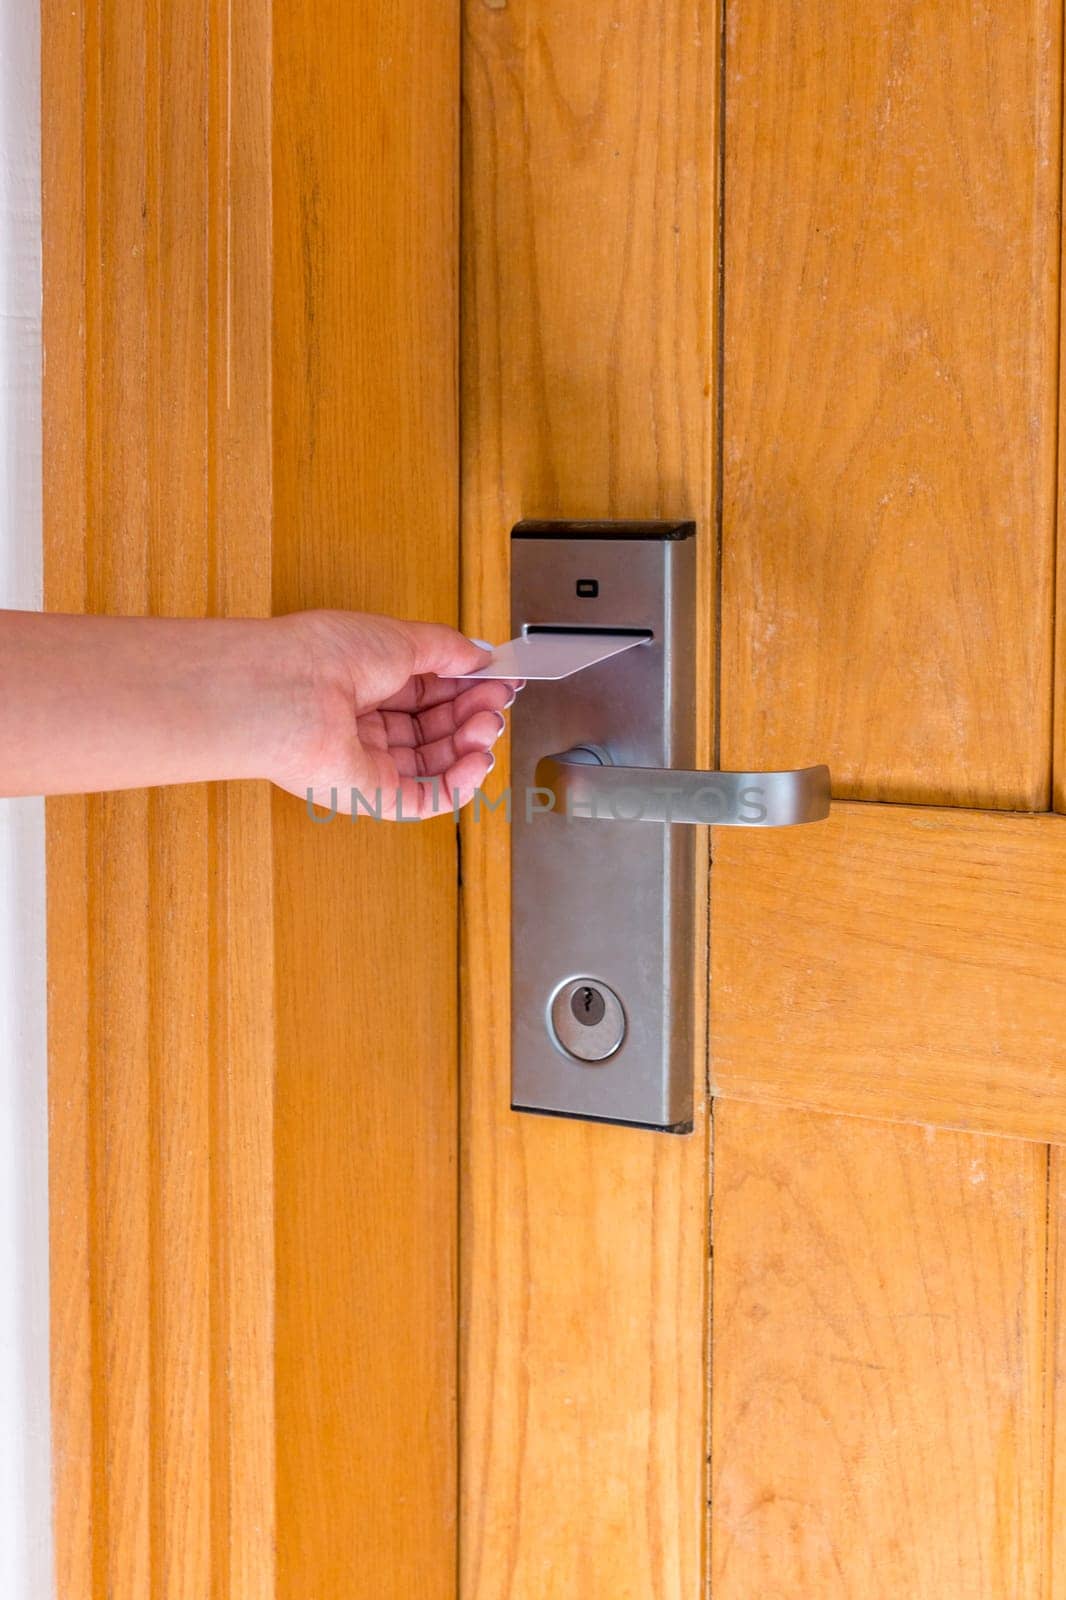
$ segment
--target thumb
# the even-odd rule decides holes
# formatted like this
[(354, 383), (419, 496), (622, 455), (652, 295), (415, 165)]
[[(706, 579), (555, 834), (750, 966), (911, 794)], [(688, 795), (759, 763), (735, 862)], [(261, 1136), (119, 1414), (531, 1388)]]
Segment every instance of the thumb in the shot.
[(409, 622), (407, 628), (415, 653), (412, 674), (434, 673), (444, 677), (472, 672), (487, 662), (491, 652), (447, 625), (435, 623)]

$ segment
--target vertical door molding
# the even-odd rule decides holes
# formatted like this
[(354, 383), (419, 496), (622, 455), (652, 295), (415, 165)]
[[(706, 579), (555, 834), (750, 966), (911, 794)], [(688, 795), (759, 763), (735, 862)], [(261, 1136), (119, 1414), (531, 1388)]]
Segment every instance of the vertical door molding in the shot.
[[(455, 1582), (456, 1408), (456, 849), (447, 821), (418, 830), (312, 826), (299, 802), (255, 783), (51, 801), (48, 814), (52, 1353), (57, 1587), (64, 1600), (396, 1596), (452, 1600)], [(52, 610), (243, 615), (327, 604), (449, 620), (457, 616), (457, 261), (458, 17), (440, 4), (299, 7), (270, 0), (43, 0), (46, 603)], [(411, 1000), (402, 1035), (389, 1028), (399, 981)]]

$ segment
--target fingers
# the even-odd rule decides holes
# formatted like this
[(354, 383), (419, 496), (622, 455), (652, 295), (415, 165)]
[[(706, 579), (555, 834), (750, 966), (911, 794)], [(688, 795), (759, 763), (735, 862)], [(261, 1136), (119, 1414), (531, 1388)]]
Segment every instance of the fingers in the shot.
[(483, 685), (456, 700), (420, 713), (409, 713), (396, 710), (386, 710), (360, 719), (360, 735), (366, 740), (376, 737), (380, 747), (413, 748), (445, 738), (475, 719), (490, 713), (494, 718), (500, 716), (509, 702), (501, 693), (486, 693), (495, 685)]
[[(496, 761), (490, 748), (473, 744), (474, 739), (493, 742), (499, 735), (504, 718), (498, 713), (482, 713), (477, 727), (457, 730), (455, 737), (431, 748), (428, 761), (425, 748), (398, 748), (373, 753), (370, 777), (359, 786), (375, 815), (383, 819), (425, 820), (453, 813), (468, 804), (485, 783)], [(339, 794), (343, 812), (356, 809), (344, 802), (348, 790), (339, 785), (330, 791), (321, 785), (320, 804), (326, 805), (326, 793), (330, 794), (329, 804), (336, 810)]]
[(419, 718), (401, 712), (371, 713), (359, 719), (358, 730), (360, 742), (367, 752), (387, 753), (403, 775), (441, 775), (457, 758), (474, 751), (489, 751), (505, 730), (507, 722), (501, 710), (488, 708), (478, 709), (475, 700), (471, 713), (456, 725), (434, 714), (434, 721), (441, 730), (438, 737), (426, 740)]
[(473, 752), (459, 758), (443, 775), (443, 785), (451, 807), (456, 810), (469, 803), (475, 792), (483, 786), (494, 764), (494, 759), (490, 752)]
[(506, 685), (497, 681), (474, 684), (452, 700), (414, 713), (422, 742), (428, 743), (445, 736), (477, 714), (489, 711), (502, 712), (509, 702), (510, 690)]
[(414, 713), (443, 702), (454, 700), (467, 686), (465, 680), (451, 679), (442, 679), (431, 674), (411, 677), (403, 688), (394, 695), (380, 702), (380, 710)]
[(482, 787), (492, 769), (494, 759), (489, 751), (470, 751), (452, 762), (446, 771), (437, 775), (440, 781), (436, 785), (413, 781), (413, 776), (401, 775), (399, 787), (403, 816), (410, 819), (419, 818), (425, 820), (444, 814), (449, 814), (469, 803), (476, 791)]
[(440, 676), (472, 672), (486, 663), (491, 652), (454, 629), (440, 623), (407, 622), (406, 627), (415, 651), (415, 659), (412, 670), (414, 674), (435, 673)]
[(463, 700), (464, 696), (479, 693), (483, 704), (503, 706), (512, 703), (516, 689), (525, 685), (523, 680), (483, 680), (472, 683), (459, 679), (442, 679), (430, 675), (411, 678), (401, 691), (380, 703), (380, 710), (421, 714), (437, 705)]
[[(467, 805), (496, 764), (491, 749), (506, 728), (505, 710), (513, 704), (523, 680), (460, 680), (437, 678), (432, 671), (413, 675), (403, 689), (357, 718), (358, 736), (365, 752), (388, 763), (394, 774), (391, 799), (385, 795), (386, 814), (395, 816), (397, 800), (404, 818), (426, 818)], [(451, 630), (412, 624), (413, 631), (424, 635), (427, 649), (439, 646), (442, 633), (446, 647), (452, 649)], [(442, 659), (431, 654), (419, 656), (421, 661)]]
[(413, 752), (418, 769), (426, 776), (446, 773), (452, 765), (464, 756), (472, 753), (487, 754), (505, 729), (505, 719), (500, 711), (483, 711), (477, 713), (448, 735), (424, 745)]
[[(452, 743), (458, 755), (474, 750), (489, 751), (506, 730), (506, 720), (502, 712), (494, 710), (486, 710), (477, 713), (462, 723), (456, 730), (450, 740), (446, 739), (442, 743)], [(424, 749), (424, 754), (428, 762), (433, 745), (427, 745)]]
[(506, 725), (502, 713), (494, 711), (483, 711), (477, 713), (458, 728), (427, 744), (405, 740), (402, 744), (390, 740), (389, 749), (401, 773), (423, 776), (443, 775), (458, 758), (473, 752), (488, 753), (502, 734)]

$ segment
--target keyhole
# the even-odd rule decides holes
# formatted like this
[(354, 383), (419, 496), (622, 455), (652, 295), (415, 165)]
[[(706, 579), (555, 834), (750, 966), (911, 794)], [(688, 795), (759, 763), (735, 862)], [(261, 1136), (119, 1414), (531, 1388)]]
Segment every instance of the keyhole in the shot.
[(580, 985), (573, 989), (570, 1002), (570, 1009), (576, 1021), (587, 1027), (596, 1027), (603, 1019), (606, 1011), (604, 996), (597, 988), (591, 985)]

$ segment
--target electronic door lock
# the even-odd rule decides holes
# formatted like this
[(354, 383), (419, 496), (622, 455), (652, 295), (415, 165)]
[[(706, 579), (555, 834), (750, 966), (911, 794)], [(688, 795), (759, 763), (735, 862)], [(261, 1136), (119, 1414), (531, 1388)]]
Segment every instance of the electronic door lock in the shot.
[[(696, 660), (695, 525), (691, 522), (521, 522), (512, 530), (512, 634), (591, 632), (640, 635), (640, 645), (562, 679), (530, 683), (512, 713), (512, 1108), (684, 1132), (692, 1126), (695, 969), (704, 959), (696, 944), (695, 827), (663, 824), (776, 827), (819, 821), (829, 814), (829, 773), (825, 765), (771, 773), (696, 771)], [(584, 827), (586, 820), (632, 823), (629, 827)]]

